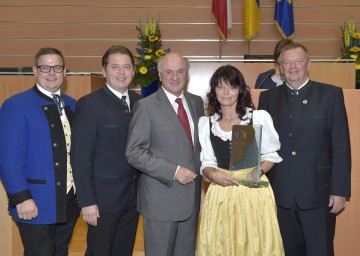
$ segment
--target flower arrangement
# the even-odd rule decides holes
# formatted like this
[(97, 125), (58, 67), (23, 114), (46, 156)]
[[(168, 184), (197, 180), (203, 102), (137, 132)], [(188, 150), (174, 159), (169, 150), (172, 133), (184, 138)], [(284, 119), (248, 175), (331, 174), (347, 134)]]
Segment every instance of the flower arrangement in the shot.
[(343, 59), (354, 59), (356, 62), (356, 83), (360, 83), (360, 33), (356, 31), (355, 25), (351, 16), (348, 22), (344, 24), (344, 27), (341, 27), (343, 43), (342, 53), (340, 57), (338, 58)]
[(138, 37), (139, 41), (137, 45), (135, 57), (135, 75), (134, 80), (135, 84), (139, 84), (144, 87), (149, 86), (151, 82), (155, 81), (159, 81), (159, 77), (157, 68), (158, 58), (171, 50), (169, 49), (166, 50), (162, 49), (161, 34), (159, 24), (152, 19), (147, 21), (142, 25), (141, 21), (139, 26), (136, 26), (136, 30), (138, 31)]

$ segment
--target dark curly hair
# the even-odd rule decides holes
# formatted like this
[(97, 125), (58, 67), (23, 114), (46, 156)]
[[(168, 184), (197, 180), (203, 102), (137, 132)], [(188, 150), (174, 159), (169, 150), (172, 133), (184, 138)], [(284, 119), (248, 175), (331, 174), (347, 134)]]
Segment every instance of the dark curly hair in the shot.
[(221, 110), (221, 106), (219, 102), (216, 97), (216, 93), (215, 90), (219, 83), (223, 81), (235, 88), (239, 88), (239, 92), (237, 104), (236, 109), (237, 115), (238, 113), (240, 120), (244, 116), (246, 112), (245, 108), (247, 107), (255, 109), (254, 105), (251, 98), (250, 88), (246, 85), (245, 80), (242, 74), (238, 69), (231, 65), (226, 65), (220, 67), (215, 71), (210, 80), (210, 92), (206, 94), (208, 101), (208, 107), (211, 115), (215, 113), (219, 114), (220, 118), (218, 119), (221, 120), (223, 116)]

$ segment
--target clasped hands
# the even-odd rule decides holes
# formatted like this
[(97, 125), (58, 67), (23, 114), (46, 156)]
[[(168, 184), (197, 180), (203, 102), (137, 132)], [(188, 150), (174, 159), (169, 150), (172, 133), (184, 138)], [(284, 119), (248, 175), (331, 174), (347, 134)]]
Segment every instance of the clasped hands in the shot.
[[(206, 167), (208, 168), (207, 177), (205, 176), (204, 175), (205, 179), (213, 183), (224, 187), (227, 186), (238, 186), (240, 183), (232, 173), (228, 171), (218, 171), (217, 169), (210, 167)], [(258, 181), (258, 172), (256, 167), (247, 174), (245, 180), (247, 181), (254, 182)], [(242, 184), (246, 186), (252, 187), (250, 184)]]
[(217, 169), (211, 167), (207, 167), (208, 171), (207, 178), (204, 176), (205, 178), (214, 184), (217, 184), (224, 187), (227, 186), (237, 186), (239, 185), (239, 181), (229, 172), (222, 171), (218, 171)]

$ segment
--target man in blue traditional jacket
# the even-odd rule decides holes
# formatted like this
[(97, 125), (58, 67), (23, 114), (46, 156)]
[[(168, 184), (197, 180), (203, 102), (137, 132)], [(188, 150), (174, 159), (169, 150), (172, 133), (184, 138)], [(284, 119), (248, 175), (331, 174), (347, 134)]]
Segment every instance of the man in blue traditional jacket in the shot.
[(59, 50), (52, 48), (42, 48), (36, 53), (33, 71), (37, 83), (30, 89), (11, 97), (5, 101), (0, 110), (0, 174), (9, 199), (9, 210), (13, 218), (17, 222), (24, 248), (24, 256), (47, 256), (51, 255), (64, 256), (68, 254), (68, 247), (79, 212), (75, 192), (69, 155), (71, 141), (70, 137), (71, 133), (70, 126), (75, 108), (76, 101), (70, 97), (60, 93), (60, 87), (63, 82), (66, 70), (63, 55)]

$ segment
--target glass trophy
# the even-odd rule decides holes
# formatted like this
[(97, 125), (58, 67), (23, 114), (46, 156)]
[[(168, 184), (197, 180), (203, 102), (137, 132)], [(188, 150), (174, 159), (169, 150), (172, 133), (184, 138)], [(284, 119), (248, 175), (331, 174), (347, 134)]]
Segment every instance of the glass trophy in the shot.
[(232, 132), (232, 139), (230, 161), (230, 170), (239, 182), (241, 184), (246, 185), (252, 187), (256, 187), (267, 186), (270, 184), (266, 181), (262, 181), (260, 177), (261, 175), (260, 163), (261, 157), (261, 153), (260, 151), (261, 147), (262, 125), (233, 125)]

